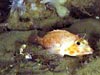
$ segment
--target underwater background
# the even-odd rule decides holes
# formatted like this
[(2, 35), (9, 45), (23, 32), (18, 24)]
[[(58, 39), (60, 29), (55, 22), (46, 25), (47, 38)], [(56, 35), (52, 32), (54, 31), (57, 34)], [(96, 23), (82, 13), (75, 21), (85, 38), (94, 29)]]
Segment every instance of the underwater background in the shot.
[[(100, 75), (100, 0), (0, 0), (0, 75)], [(62, 29), (67, 30), (75, 34), (79, 34), (81, 35), (86, 34), (86, 38), (89, 42), (90, 46), (93, 48), (94, 52), (90, 55), (86, 55), (82, 57), (74, 57), (68, 56), (60, 57), (54, 54), (50, 54), (40, 45), (36, 42), (33, 42), (35, 38), (36, 37), (32, 37), (37, 35), (41, 37), (45, 35), (46, 33), (56, 29)]]

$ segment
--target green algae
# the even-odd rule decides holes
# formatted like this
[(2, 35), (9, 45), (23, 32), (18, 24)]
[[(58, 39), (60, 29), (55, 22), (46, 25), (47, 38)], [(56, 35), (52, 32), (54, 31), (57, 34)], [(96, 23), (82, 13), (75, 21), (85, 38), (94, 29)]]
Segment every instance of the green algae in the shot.
[[(90, 19), (92, 18), (88, 19), (85, 19), (77, 21), (73, 24), (71, 25), (73, 26), (69, 26), (71, 27), (67, 29), (70, 31), (76, 33), (87, 33), (85, 34), (98, 33), (99, 35), (100, 29), (100, 21), (95, 19)], [(74, 29), (74, 30), (73, 31), (73, 29)]]
[[(33, 32), (34, 35), (34, 31), (12, 31), (13, 32), (8, 32), (0, 35), (0, 52), (2, 53), (5, 52), (3, 53), (8, 52), (14, 52), (14, 49), (15, 51), (17, 47), (16, 46), (16, 42), (19, 41), (17, 42), (22, 42), (22, 43), (27, 41), (29, 36), (30, 36), (32, 32)], [(1, 54), (1, 55), (2, 55), (3, 54)]]
[(98, 59), (91, 60), (93, 61), (89, 63), (77, 71), (76, 75), (100, 75), (100, 58), (96, 58)]
[[(27, 19), (25, 23), (24, 21), (25, 17), (23, 15), (22, 20), (23, 20), (21, 23), (20, 19), (19, 21), (20, 17), (19, 18), (16, 12), (14, 17), (14, 14), (9, 15), (12, 17), (9, 17), (8, 22), (9, 23), (8, 27), (9, 29), (18, 30), (27, 30), (37, 28), (50, 27), (52, 26), (59, 21), (62, 20), (61, 18), (57, 17), (58, 16), (52, 13), (50, 17), (50, 12), (48, 11), (47, 10), (43, 17), (38, 17), (36, 18), (32, 17), (34, 18), (26, 17), (26, 19)], [(47, 16), (45, 20), (45, 18), (46, 14)], [(33, 16), (34, 16), (34, 15), (33, 14)], [(16, 17), (17, 17), (17, 18), (16, 19)], [(28, 20), (28, 21), (27, 22), (27, 20)]]

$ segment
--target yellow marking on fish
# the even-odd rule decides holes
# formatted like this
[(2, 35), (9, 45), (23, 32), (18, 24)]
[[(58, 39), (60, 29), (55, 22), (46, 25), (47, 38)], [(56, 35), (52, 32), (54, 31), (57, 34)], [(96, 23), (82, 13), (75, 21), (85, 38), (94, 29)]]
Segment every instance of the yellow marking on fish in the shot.
[(55, 54), (63, 55), (76, 56), (90, 54), (94, 53), (93, 52), (92, 48), (89, 46), (88, 41), (85, 40), (85, 39), (78, 36), (68, 31), (64, 30), (54, 30), (50, 32), (49, 32), (43, 37), (38, 39), (39, 42), (43, 47), (49, 49), (47, 50), (52, 50), (50, 52), (54, 53)]

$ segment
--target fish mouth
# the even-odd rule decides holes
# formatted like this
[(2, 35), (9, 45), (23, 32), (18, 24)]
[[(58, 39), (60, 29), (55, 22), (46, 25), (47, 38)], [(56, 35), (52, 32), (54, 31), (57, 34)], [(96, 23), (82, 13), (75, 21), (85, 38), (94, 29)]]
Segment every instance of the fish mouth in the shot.
[(93, 54), (94, 50), (92, 48), (90, 52), (87, 53), (92, 54)]
[(91, 48), (87, 49), (89, 50), (84, 50), (87, 52), (83, 52), (83, 54), (88, 55), (89, 54), (93, 54), (94, 50)]
[(92, 51), (82, 53), (84, 54), (82, 55), (88, 55), (93, 54), (93, 49)]
[(92, 50), (91, 52), (87, 52), (84, 54), (93, 54)]
[(86, 52), (79, 53), (79, 56), (88, 55), (94, 54), (93, 53), (93, 49), (92, 51)]

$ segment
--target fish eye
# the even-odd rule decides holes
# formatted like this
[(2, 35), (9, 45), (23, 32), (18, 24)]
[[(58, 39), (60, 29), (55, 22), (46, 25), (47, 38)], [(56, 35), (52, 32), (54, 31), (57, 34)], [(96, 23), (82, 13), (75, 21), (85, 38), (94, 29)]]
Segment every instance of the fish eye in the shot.
[(80, 42), (76, 42), (77, 45), (80, 45)]

